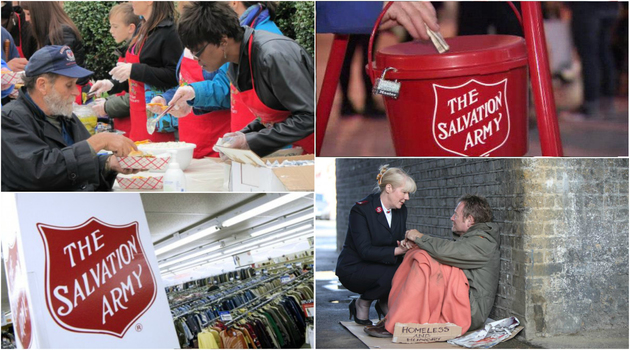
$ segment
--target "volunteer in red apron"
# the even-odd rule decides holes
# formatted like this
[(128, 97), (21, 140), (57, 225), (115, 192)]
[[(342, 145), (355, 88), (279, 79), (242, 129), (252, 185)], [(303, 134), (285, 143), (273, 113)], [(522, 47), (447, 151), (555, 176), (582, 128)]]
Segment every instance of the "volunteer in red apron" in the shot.
[(178, 59), (181, 55), (183, 48), (176, 32), (173, 20), (175, 12), (173, 2), (153, 1), (138, 1), (132, 3), (136, 15), (142, 16), (144, 20), (137, 35), (132, 41), (126, 56), (126, 63), (119, 63), (110, 73), (118, 83), (108, 80), (102, 80), (95, 83), (91, 91), (99, 93), (108, 91), (119, 92), (125, 88), (129, 92), (131, 127), (130, 138), (135, 141), (150, 140), (154, 142), (175, 141), (174, 128), (170, 125), (163, 123), (164, 118), (153, 135), (148, 134), (146, 128), (147, 118), (154, 115), (146, 109), (146, 103), (154, 97), (177, 85), (177, 81), (175, 72)]
[[(118, 57), (117, 63), (125, 63), (125, 58), (129, 44), (137, 33), (140, 22), (140, 17), (134, 14), (132, 5), (129, 3), (116, 4), (111, 8), (109, 13), (110, 33), (117, 44), (122, 44), (114, 52)], [(129, 114), (129, 96), (125, 96), (127, 92), (123, 91), (106, 99), (102, 98), (96, 99), (92, 107), (99, 117), (108, 117), (116, 130), (122, 131), (129, 137), (131, 129), (131, 122)]]
[[(218, 153), (212, 149), (217, 139), (221, 137), (226, 133), (230, 131), (230, 109), (224, 109), (214, 110), (207, 113), (197, 114), (191, 107), (174, 110), (170, 113), (179, 119), (179, 139), (186, 142), (193, 143), (197, 146), (194, 151), (193, 156), (196, 160), (205, 157), (219, 157)], [(180, 86), (186, 86), (196, 82), (204, 81), (208, 78), (204, 76), (204, 71), (194, 58), (191, 52), (186, 49), (181, 59), (178, 71)], [(163, 96), (156, 96), (151, 102), (165, 105), (168, 97), (168, 93)], [(155, 113), (159, 113), (161, 107), (155, 106), (150, 109)]]
[[(180, 19), (178, 29), (180, 37), (186, 47), (193, 48), (200, 65), (207, 71), (215, 71), (224, 64), (230, 62), (228, 76), (238, 93), (233, 97), (244, 104), (257, 118), (239, 132), (224, 135), (224, 139), (230, 139), (228, 147), (250, 149), (260, 156), (264, 156), (311, 135), (311, 142), (302, 146), (308, 154), (313, 152), (312, 134), (314, 127), (313, 69), (312, 58), (307, 52), (291, 39), (264, 31), (255, 31), (251, 28), (240, 26), (238, 16), (225, 3), (211, 2), (197, 2), (185, 7)], [(177, 93), (171, 103), (188, 103), (178, 98)]]

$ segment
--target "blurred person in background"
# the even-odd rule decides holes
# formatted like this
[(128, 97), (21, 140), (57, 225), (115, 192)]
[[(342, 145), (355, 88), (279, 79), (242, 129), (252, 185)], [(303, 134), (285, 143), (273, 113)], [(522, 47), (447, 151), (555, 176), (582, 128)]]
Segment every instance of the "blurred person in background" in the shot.
[(571, 26), (573, 35), (573, 39), (582, 63), (583, 104), (577, 112), (587, 118), (598, 116), (601, 107), (607, 107), (611, 105), (609, 99), (601, 99), (611, 97), (615, 95), (617, 70), (615, 64), (612, 48), (613, 29), (620, 13), (620, 5), (616, 2), (569, 2), (568, 6), (572, 11), (572, 21)]
[[(65, 45), (70, 47), (79, 66), (85, 66), (85, 51), (82, 37), (76, 26), (63, 9), (61, 2), (55, 1), (35, 1), (22, 3), (24, 10), (29, 12), (27, 18), (31, 25), (32, 33), (36, 40), (38, 50), (45, 46), (52, 45)], [(77, 88), (79, 92), (75, 101), (78, 105), (82, 103), (81, 92), (89, 90), (89, 76), (85, 76), (77, 80)]]
[(31, 31), (31, 25), (28, 21), (26, 11), (20, 6), (13, 6), (12, 1), (5, 1), (1, 2), (1, 9), (2, 27), (6, 28), (12, 36), (20, 56), (20, 57), (28, 59), (37, 49), (37, 42)]

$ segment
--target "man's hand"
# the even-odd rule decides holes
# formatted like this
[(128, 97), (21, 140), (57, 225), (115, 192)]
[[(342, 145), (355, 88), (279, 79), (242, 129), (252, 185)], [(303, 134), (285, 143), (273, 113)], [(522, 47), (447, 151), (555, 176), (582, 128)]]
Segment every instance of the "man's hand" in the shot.
[(95, 135), (90, 137), (87, 141), (91, 146), (96, 153), (104, 149), (113, 152), (114, 155), (120, 157), (127, 156), (131, 152), (137, 150), (137, 147), (133, 141), (128, 138), (118, 134), (105, 132), (106, 133), (99, 133)]
[(437, 22), (437, 15), (434, 7), (430, 2), (410, 1), (394, 1), (392, 5), (384, 16), (381, 24), (380, 29), (389, 29), (399, 24), (405, 28), (414, 39), (420, 38), (426, 40), (430, 40), (424, 25), (425, 23), (433, 31), (438, 32), (440, 28)]
[(134, 169), (122, 168), (119, 163), (116, 156), (112, 156), (108, 158), (108, 165), (109, 169), (118, 173), (124, 174), (126, 175), (131, 174), (135, 174), (141, 171), (140, 169)]
[(116, 67), (112, 69), (109, 73), (112, 77), (113, 79), (118, 81), (121, 82), (127, 81), (130, 77), (131, 72), (132, 68), (132, 64), (130, 63), (125, 63), (119, 62)]
[(15, 58), (7, 62), (7, 66), (14, 72), (17, 72), (24, 71), (26, 64), (27, 66), (28, 60), (25, 58)]
[(96, 82), (91, 86), (89, 93), (94, 93), (97, 95), (110, 91), (113, 87), (114, 84), (111, 81), (107, 80), (100, 80)]
[(415, 229), (411, 229), (413, 230), (407, 230), (405, 235), (406, 239), (411, 241), (415, 243), (416, 239), (420, 238), (424, 235)]
[(93, 105), (92, 106), (92, 110), (100, 117), (104, 117), (107, 115), (105, 111), (105, 107), (106, 99), (102, 98), (100, 98), (95, 100)]

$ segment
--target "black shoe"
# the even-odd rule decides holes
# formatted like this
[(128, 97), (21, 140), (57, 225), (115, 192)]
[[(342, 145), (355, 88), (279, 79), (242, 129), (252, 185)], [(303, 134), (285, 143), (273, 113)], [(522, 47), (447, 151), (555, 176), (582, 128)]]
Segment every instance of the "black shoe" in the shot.
[(349, 304), (350, 318), (349, 316), (350, 321), (354, 316), (355, 323), (359, 324), (360, 325), (367, 325), (371, 327), (372, 323), (369, 319), (365, 320), (359, 319), (356, 316), (356, 299), (355, 299)]
[(381, 305), (380, 307), (380, 303), (377, 299), (377, 302), (375, 304), (375, 309), (380, 320), (383, 318), (381, 317), (386, 315), (385, 314), (382, 310)]

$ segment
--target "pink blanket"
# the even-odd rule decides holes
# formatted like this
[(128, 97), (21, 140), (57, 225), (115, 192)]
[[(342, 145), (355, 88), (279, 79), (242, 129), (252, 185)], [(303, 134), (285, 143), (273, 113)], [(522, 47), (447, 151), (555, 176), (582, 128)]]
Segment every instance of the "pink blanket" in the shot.
[(462, 335), (468, 330), (471, 324), (471, 316), (469, 296), (469, 287), (467, 278), (462, 270), (456, 267), (441, 264), (431, 257), (426, 251), (417, 248), (408, 251), (402, 263), (395, 273), (392, 283), (392, 288), (389, 295), (389, 310), (386, 320), (385, 326), (388, 331), (393, 334), (396, 323), (454, 323), (462, 328)]

